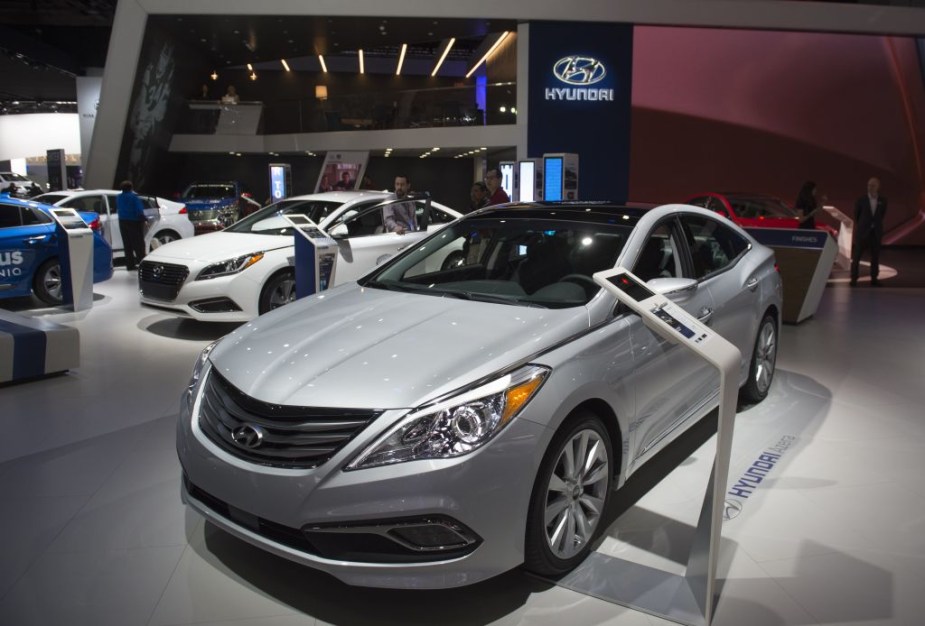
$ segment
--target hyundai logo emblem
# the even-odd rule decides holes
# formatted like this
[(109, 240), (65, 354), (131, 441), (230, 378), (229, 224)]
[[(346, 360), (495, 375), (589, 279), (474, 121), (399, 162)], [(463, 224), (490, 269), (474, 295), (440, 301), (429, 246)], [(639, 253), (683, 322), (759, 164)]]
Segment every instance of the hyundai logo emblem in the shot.
[(553, 71), (556, 77), (561, 81), (567, 84), (585, 86), (597, 83), (607, 75), (603, 63), (591, 57), (573, 55), (561, 58), (554, 64)]
[(164, 271), (164, 267), (161, 265), (154, 265), (152, 268), (152, 275), (153, 279), (158, 280), (162, 278)]
[(264, 439), (265, 431), (259, 426), (247, 423), (235, 428), (232, 432), (231, 437), (234, 443), (240, 447), (249, 449), (253, 449), (259, 447)]

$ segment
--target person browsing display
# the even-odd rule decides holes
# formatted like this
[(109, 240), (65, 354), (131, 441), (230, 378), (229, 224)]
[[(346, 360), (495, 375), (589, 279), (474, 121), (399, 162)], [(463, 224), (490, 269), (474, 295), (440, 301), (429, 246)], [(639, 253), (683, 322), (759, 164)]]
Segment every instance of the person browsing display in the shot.
[(500, 170), (496, 168), (492, 168), (487, 171), (485, 177), (485, 184), (491, 194), (486, 206), (491, 206), (511, 202), (510, 198), (501, 185), (502, 181)]
[[(409, 231), (416, 231), (417, 227), (415, 203), (410, 200), (406, 202), (397, 202), (385, 207), (382, 212), (386, 231), (402, 234)], [(395, 200), (402, 200), (409, 197), (411, 184), (409, 178), (405, 175), (395, 176), (394, 189)]]

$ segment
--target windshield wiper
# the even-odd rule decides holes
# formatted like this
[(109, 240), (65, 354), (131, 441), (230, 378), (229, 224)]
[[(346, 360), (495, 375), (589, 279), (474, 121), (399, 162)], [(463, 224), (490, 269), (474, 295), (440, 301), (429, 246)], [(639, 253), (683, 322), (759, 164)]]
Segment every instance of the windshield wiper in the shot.
[(485, 302), (519, 306), (524, 306), (536, 308), (548, 308), (540, 304), (526, 301), (515, 298), (483, 293), (464, 291), (448, 290), (444, 291), (430, 292), (437, 295), (449, 296), (472, 301), (481, 301)]

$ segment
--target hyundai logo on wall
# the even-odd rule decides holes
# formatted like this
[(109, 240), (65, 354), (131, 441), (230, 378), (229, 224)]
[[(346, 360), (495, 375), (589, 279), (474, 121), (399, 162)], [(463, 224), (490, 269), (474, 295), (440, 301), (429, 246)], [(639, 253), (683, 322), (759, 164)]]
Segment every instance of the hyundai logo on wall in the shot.
[(570, 87), (545, 87), (545, 100), (614, 102), (614, 90), (610, 88), (590, 88), (589, 86), (600, 82), (607, 74), (604, 64), (600, 61), (591, 57), (575, 55), (571, 55), (559, 59), (553, 66), (553, 72), (556, 78)]
[(591, 57), (577, 56), (568, 56), (560, 59), (553, 65), (553, 72), (559, 80), (569, 85), (586, 86), (597, 83), (606, 76), (605, 66), (599, 61)]

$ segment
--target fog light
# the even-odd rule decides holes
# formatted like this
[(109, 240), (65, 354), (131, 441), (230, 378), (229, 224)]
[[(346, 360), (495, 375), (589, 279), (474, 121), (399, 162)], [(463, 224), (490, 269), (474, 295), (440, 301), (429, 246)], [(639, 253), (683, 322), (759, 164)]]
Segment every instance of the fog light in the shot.
[(443, 523), (424, 523), (419, 525), (409, 525), (396, 527), (389, 530), (387, 534), (394, 539), (414, 549), (431, 551), (436, 550), (447, 550), (458, 549), (474, 541), (461, 534), (460, 530)]

